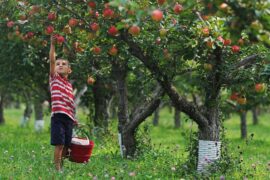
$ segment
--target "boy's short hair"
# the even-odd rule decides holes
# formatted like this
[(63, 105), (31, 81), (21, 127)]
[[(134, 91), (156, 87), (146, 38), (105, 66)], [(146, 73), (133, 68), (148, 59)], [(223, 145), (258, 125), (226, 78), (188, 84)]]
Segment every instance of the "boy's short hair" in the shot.
[(71, 67), (70, 63), (68, 59), (61, 58), (57, 58), (59, 59), (56, 59), (56, 62), (58, 60), (62, 60), (63, 62), (63, 60), (67, 62), (68, 63), (68, 67)]

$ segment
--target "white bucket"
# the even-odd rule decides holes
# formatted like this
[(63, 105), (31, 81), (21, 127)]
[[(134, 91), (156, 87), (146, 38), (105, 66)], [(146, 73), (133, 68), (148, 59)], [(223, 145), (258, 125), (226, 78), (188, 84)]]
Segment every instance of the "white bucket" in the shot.
[(198, 162), (197, 171), (202, 172), (206, 170), (209, 165), (220, 158), (221, 150), (221, 142), (219, 141), (211, 141), (199, 140), (199, 147), (198, 158)]
[(121, 157), (125, 156), (124, 155), (122, 141), (122, 137), (121, 133), (118, 133), (118, 139), (120, 150)]
[(39, 132), (43, 130), (44, 126), (44, 120), (35, 120), (35, 122), (34, 127), (36, 132)]

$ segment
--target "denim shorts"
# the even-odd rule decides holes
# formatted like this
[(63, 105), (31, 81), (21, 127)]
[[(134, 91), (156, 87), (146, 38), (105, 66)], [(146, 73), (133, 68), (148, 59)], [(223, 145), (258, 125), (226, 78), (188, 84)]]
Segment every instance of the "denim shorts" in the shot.
[(67, 146), (67, 147), (71, 145), (72, 133), (72, 131), (74, 124), (73, 120), (68, 116), (66, 114), (60, 113), (55, 113), (57, 114), (53, 114), (51, 118), (51, 145), (63, 145)]

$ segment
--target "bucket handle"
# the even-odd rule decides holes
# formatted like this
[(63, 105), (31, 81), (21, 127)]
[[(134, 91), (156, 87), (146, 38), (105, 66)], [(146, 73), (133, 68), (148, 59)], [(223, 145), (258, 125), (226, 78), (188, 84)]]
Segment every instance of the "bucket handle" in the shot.
[(88, 139), (86, 140), (89, 140), (89, 135), (83, 130), (81, 130), (83, 129), (77, 126), (76, 125), (73, 129), (73, 133), (72, 137), (76, 137), (77, 134), (81, 134)]

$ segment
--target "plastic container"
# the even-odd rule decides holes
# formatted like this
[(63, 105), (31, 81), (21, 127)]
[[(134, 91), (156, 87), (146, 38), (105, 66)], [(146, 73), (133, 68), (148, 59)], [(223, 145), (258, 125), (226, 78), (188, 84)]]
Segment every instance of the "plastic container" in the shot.
[(94, 142), (90, 140), (87, 138), (83, 138), (73, 137), (72, 140), (70, 149), (71, 149), (69, 160), (73, 162), (80, 163), (86, 163), (90, 160), (89, 159), (91, 156), (94, 145)]

